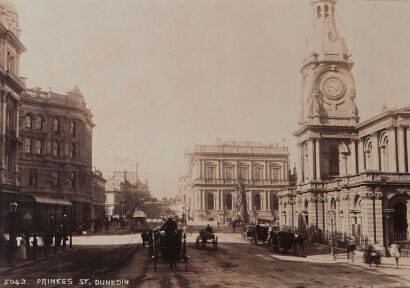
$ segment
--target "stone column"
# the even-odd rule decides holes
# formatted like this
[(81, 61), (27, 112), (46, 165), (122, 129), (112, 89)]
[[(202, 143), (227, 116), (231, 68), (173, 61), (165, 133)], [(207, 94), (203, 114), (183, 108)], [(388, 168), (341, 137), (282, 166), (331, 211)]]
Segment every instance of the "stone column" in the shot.
[(357, 153), (356, 149), (357, 149), (356, 145), (357, 141), (356, 140), (352, 140), (350, 145), (351, 153), (350, 169), (348, 169), (348, 174), (356, 174), (358, 173), (357, 169), (357, 165), (356, 161), (357, 157)]
[(316, 200), (317, 200), (315, 195), (310, 195), (308, 199), (308, 226), (316, 226), (317, 221), (316, 204)]
[(389, 168), (390, 172), (398, 172), (397, 168), (396, 157), (397, 152), (396, 145), (396, 129), (393, 127), (389, 132)]
[(405, 141), (405, 131), (406, 127), (401, 126), (399, 127), (398, 128), (398, 160), (399, 172), (406, 172), (406, 162)]
[(267, 195), (267, 209), (268, 211), (272, 211), (271, 206), (271, 193), (270, 191), (266, 191)]
[(315, 151), (316, 165), (316, 179), (319, 180), (321, 179), (321, 171), (320, 158), (321, 160), (320, 153), (320, 139), (316, 139), (315, 141), (316, 147)]
[(376, 234), (376, 243), (383, 244), (383, 233), (382, 210), (382, 203), (380, 197), (380, 192), (373, 193), (373, 191), (367, 190), (364, 195), (362, 203), (363, 203), (364, 216), (363, 221), (363, 233), (367, 238), (370, 243), (375, 244), (374, 237)]
[(309, 149), (308, 147), (309, 154), (308, 158), (309, 164), (309, 179), (311, 180), (315, 179), (315, 159), (314, 157), (315, 153), (315, 149), (314, 140), (312, 139), (308, 141)]
[(364, 164), (365, 155), (364, 154), (364, 144), (363, 139), (360, 138), (358, 141), (358, 155), (359, 169), (359, 173), (363, 172), (365, 171)]
[(296, 154), (297, 162), (297, 184), (301, 184), (303, 182), (302, 167), (302, 155), (303, 155), (301, 147), (301, 143), (298, 143), (297, 146), (297, 156)]
[(248, 209), (249, 211), (253, 211), (253, 197), (251, 189), (249, 192), (249, 198)]
[(206, 210), (205, 194), (205, 190), (201, 190), (202, 196), (202, 203), (201, 207), (203, 207), (200, 209), (205, 210)]
[(318, 208), (317, 213), (318, 223), (318, 227), (316, 227), (324, 232), (325, 231), (324, 220), (325, 215), (324, 214), (324, 201), (323, 196), (319, 196), (318, 198), (318, 202), (317, 204)]
[[(407, 142), (406, 140), (407, 146), (407, 172), (410, 173), (410, 128), (408, 125), (407, 129), (407, 133), (406, 131), (407, 137)], [(409, 207), (410, 207), (410, 206), (406, 206)]]

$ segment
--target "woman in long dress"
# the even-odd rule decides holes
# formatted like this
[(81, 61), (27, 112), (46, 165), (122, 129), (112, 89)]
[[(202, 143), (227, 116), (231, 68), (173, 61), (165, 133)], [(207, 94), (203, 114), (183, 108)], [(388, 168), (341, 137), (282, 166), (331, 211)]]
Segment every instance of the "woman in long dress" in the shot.
[(396, 269), (398, 269), (398, 265), (400, 254), (400, 249), (398, 244), (394, 243), (390, 245), (390, 250), (391, 256), (395, 258), (396, 264)]
[(26, 242), (23, 236), (20, 241), (20, 246), (19, 246), (17, 258), (20, 259), (27, 259)]

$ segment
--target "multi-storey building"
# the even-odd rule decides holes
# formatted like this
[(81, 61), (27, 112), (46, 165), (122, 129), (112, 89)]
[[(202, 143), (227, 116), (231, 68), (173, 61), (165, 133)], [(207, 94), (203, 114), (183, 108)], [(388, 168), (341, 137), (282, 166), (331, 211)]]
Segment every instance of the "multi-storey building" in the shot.
[(277, 193), (288, 185), (288, 174), (289, 168), (287, 147), (268, 146), (257, 142), (224, 142), (220, 141), (214, 145), (199, 145), (195, 146), (193, 153), (187, 155), (189, 162), (188, 176), (183, 178), (185, 190), (185, 209), (190, 219), (205, 221), (218, 221), (222, 223), (239, 217), (237, 204), (238, 190), (238, 179), (241, 178), (244, 185), (247, 198), (247, 208), (252, 222), (261, 219), (271, 220), (278, 219), (277, 210)]
[(20, 55), (27, 50), (20, 41), (19, 19), (15, 8), (10, 1), (5, 0), (0, 2), (0, 75), (2, 80), (0, 83), (0, 178), (0, 232), (4, 229), (6, 216), (8, 212), (10, 203), (16, 201), (16, 195), (18, 191), (20, 175), (17, 166), (19, 139), (19, 115), (20, 95), (25, 89), (25, 85), (20, 76)]
[[(57, 206), (72, 206), (75, 224), (80, 224), (91, 221), (93, 214), (92, 180), (100, 178), (91, 171), (92, 159), (92, 130), (94, 126), (91, 112), (86, 106), (85, 100), (78, 87), (73, 89), (66, 94), (60, 94), (50, 91), (46, 92), (39, 89), (29, 89), (21, 95), (20, 122), (20, 138), (22, 143), (19, 155), (19, 162), (21, 177), (21, 193), (29, 195), (33, 195), (48, 198), (53, 198), (53, 204)], [(63, 209), (49, 209), (48, 213), (64, 213)], [(48, 220), (48, 216), (38, 216)], [(43, 213), (47, 213), (43, 208)], [(39, 200), (40, 204), (44, 201)]]
[(106, 216), (105, 205), (106, 198), (105, 191), (105, 185), (106, 181), (103, 177), (103, 176), (101, 172), (97, 170), (98, 171), (93, 171), (92, 178), (91, 198), (92, 202), (91, 201), (92, 207), (92, 218), (93, 220), (98, 219), (102, 219)]
[(336, 28), (335, 13), (336, 0), (311, 0), (314, 13), (314, 32), (307, 46), (307, 56), (304, 60), (301, 71), (303, 79), (302, 105), (299, 129), (293, 134), (298, 138), (297, 152), (297, 185), (280, 193), (279, 209), (281, 225), (292, 226), (299, 229), (312, 226), (328, 234), (334, 231), (337, 238), (354, 234), (361, 244), (370, 243), (388, 246), (393, 242), (408, 239), (408, 219), (410, 212), (410, 107), (387, 110), (385, 107), (381, 113), (364, 122), (359, 122), (359, 113), (355, 104), (356, 92), (352, 72), (353, 62), (344, 40), (339, 35)]

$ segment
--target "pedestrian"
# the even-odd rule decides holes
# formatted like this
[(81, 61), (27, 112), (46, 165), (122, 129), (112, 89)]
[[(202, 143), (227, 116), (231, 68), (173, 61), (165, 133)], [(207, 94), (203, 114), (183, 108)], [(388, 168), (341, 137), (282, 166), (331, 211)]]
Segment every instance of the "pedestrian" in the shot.
[(25, 237), (22, 237), (20, 241), (20, 245), (18, 250), (17, 257), (19, 259), (27, 259), (27, 257), (26, 242)]
[(233, 233), (235, 233), (236, 225), (236, 221), (233, 221), (232, 225), (233, 231)]
[(36, 251), (38, 246), (37, 236), (36, 238), (36, 233), (33, 233), (32, 248), (33, 246), (33, 259), (36, 260), (36, 253), (37, 255)]
[(396, 269), (398, 269), (398, 264), (400, 256), (400, 246), (398, 244), (394, 243), (390, 245), (390, 252), (391, 256), (395, 258), (396, 264)]
[(217, 225), (218, 229), (220, 224), (218, 220)]

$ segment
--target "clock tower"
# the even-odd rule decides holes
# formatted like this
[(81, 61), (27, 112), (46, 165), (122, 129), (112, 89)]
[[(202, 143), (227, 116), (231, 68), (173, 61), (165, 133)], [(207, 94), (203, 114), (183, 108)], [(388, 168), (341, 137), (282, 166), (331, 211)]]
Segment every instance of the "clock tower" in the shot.
[(355, 104), (355, 86), (351, 71), (353, 63), (350, 59), (350, 54), (345, 43), (344, 39), (340, 37), (336, 27), (335, 14), (335, 7), (338, 0), (311, 0), (311, 4), (313, 12), (313, 34), (307, 41), (307, 56), (304, 60), (301, 70), (303, 83), (301, 101), (302, 106), (299, 125), (325, 125), (352, 126), (359, 122), (358, 111)]

